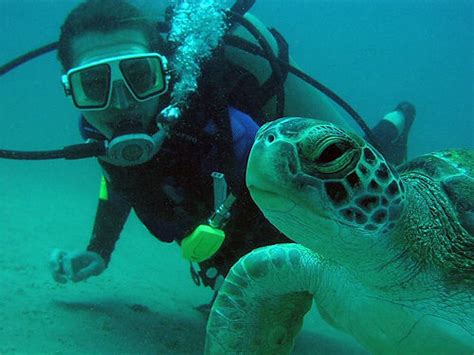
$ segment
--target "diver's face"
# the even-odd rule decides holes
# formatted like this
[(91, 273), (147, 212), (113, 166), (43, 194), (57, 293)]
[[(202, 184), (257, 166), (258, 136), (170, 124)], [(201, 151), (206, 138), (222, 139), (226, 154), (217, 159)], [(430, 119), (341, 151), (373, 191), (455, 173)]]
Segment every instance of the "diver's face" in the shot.
[[(134, 127), (141, 130), (145, 130), (156, 115), (158, 109), (159, 97), (152, 98), (146, 101), (140, 102), (135, 99), (122, 81), (117, 81), (113, 83), (110, 105), (103, 110), (95, 111), (81, 111), (87, 121), (109, 139), (126, 127)], [(124, 29), (106, 33), (96, 32), (87, 32), (72, 40), (73, 67), (77, 67), (108, 58), (123, 55), (147, 53), (151, 51), (145, 36), (140, 30)]]

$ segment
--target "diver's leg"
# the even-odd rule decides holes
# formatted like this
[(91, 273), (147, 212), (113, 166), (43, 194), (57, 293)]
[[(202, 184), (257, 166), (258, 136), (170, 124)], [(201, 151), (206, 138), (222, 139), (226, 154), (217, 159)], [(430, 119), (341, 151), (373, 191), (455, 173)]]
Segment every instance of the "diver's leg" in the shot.
[(371, 130), (375, 136), (385, 158), (392, 164), (397, 165), (404, 163), (407, 158), (407, 144), (409, 131), (414, 121), (416, 114), (415, 106), (410, 103), (406, 102), (400, 102), (394, 110), (386, 114), (382, 120)]

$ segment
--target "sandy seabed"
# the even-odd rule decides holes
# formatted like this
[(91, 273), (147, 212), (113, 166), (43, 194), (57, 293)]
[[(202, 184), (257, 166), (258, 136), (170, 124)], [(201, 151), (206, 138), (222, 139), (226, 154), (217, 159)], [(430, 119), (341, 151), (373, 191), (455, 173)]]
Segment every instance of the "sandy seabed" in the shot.
[[(46, 353), (51, 354), (202, 354), (204, 349), (206, 318), (195, 307), (207, 303), (212, 296), (211, 290), (194, 285), (189, 272), (189, 264), (181, 257), (178, 245), (161, 243), (152, 237), (133, 215), (128, 221), (108, 269), (101, 275), (81, 283), (61, 285), (54, 282), (48, 270), (48, 259), (53, 248), (76, 250), (85, 248), (90, 235), (96, 206), (99, 172), (94, 162), (14, 162), (0, 161), (0, 354)], [(322, 322), (314, 307), (305, 319), (303, 329), (297, 339), (294, 354), (366, 354), (352, 340), (340, 334)]]

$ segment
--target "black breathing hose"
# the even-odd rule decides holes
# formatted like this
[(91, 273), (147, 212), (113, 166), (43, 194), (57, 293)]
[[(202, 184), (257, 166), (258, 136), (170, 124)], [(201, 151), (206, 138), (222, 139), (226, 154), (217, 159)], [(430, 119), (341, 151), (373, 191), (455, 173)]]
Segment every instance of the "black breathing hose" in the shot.
[(20, 151), (0, 149), (0, 158), (20, 160), (37, 160), (60, 159), (66, 159), (70, 160), (75, 159), (80, 159), (95, 156), (100, 156), (106, 154), (106, 143), (103, 141), (97, 141), (95, 142), (85, 143), (67, 146), (62, 149), (45, 151)]
[(0, 76), (2, 76), (13, 69), (35, 58), (54, 50), (59, 46), (57, 41), (48, 44), (36, 49), (26, 53), (20, 56), (0, 67)]

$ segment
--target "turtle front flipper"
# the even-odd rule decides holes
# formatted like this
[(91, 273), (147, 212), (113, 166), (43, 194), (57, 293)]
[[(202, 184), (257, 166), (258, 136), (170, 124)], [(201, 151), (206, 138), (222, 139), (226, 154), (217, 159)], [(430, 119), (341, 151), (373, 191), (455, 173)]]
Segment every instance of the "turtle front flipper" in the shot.
[(319, 262), (318, 256), (301, 245), (293, 244), (279, 244), (257, 249), (240, 259), (231, 269), (212, 308), (207, 327), (206, 354), (250, 353), (255, 354), (285, 354), (290, 353), (296, 336), (301, 328), (304, 315), (308, 312), (311, 307), (313, 296), (318, 278)]

